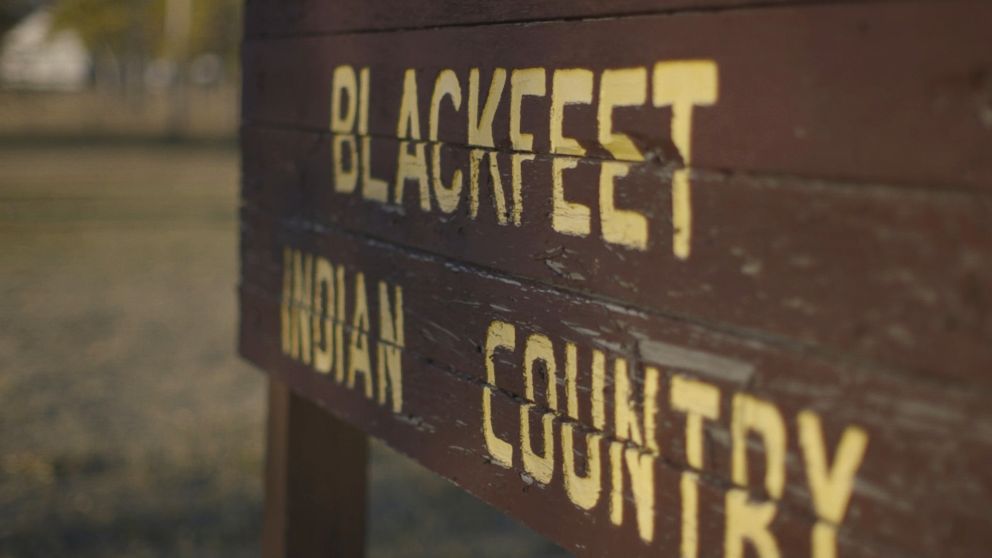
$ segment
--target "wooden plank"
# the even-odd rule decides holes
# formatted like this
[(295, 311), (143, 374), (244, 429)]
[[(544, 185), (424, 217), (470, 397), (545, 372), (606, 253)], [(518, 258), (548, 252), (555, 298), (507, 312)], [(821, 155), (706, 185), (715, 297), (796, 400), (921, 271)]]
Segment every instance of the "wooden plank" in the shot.
[(263, 530), (262, 555), (266, 558), (303, 557), (364, 557), (365, 533), (368, 438), (363, 432), (327, 413), (313, 402), (298, 395), (278, 380), (270, 378), (266, 468), (266, 503)]
[[(243, 135), (246, 206), (286, 219), (358, 232), (372, 237), (581, 292), (593, 294), (780, 343), (813, 347), (839, 358), (863, 357), (896, 369), (965, 384), (992, 385), (987, 371), (992, 363), (992, 322), (980, 301), (992, 298), (992, 261), (982, 255), (992, 253), (992, 200), (960, 194), (910, 193), (885, 187), (835, 188), (812, 185), (796, 179), (766, 180), (754, 177), (699, 172), (693, 177), (693, 254), (686, 262), (671, 256), (671, 173), (653, 163), (637, 164), (618, 184), (616, 205), (641, 211), (650, 225), (647, 250), (635, 250), (603, 240), (598, 195), (601, 164), (586, 158), (564, 174), (570, 200), (591, 207), (592, 234), (582, 237), (559, 234), (552, 228), (551, 157), (540, 156), (524, 167), (521, 226), (498, 223), (492, 179), (486, 171), (480, 180), (477, 217), (473, 218), (467, 193), (453, 214), (439, 211), (436, 194), (431, 195), (432, 212), (421, 211), (416, 183), (410, 184), (403, 204), (381, 204), (354, 194), (336, 193), (330, 135), (294, 131), (247, 128)], [(397, 141), (386, 138), (374, 139), (372, 175), (394, 184)], [(451, 167), (468, 167), (469, 149), (444, 145), (441, 158)], [(507, 205), (511, 205), (511, 154), (496, 156)]]
[(989, 120), (992, 38), (985, 23), (992, 17), (992, 5), (986, 2), (951, 1), (856, 4), (722, 11), (584, 21), (437, 29), (387, 33), (247, 41), (244, 51), (244, 116), (247, 122), (321, 130), (329, 129), (332, 79), (336, 66), (369, 67), (368, 134), (395, 138), (406, 69), (416, 70), (421, 138), (428, 138), (428, 106), (436, 77), (442, 69), (454, 70), (463, 93), (462, 108), (456, 113), (446, 97), (440, 110), (438, 140), (453, 144), (467, 145), (468, 73), (479, 67), (484, 97), (495, 69), (546, 68), (544, 96), (523, 96), (521, 130), (533, 135), (533, 147), (512, 144), (509, 132), (510, 81), (509, 77), (494, 117), (493, 138), (495, 148), (546, 153), (551, 150), (549, 116), (555, 69), (584, 68), (593, 72), (592, 102), (569, 105), (564, 112), (564, 136), (577, 139), (590, 156), (608, 156), (598, 140), (597, 112), (603, 69), (646, 68), (649, 90), (640, 105), (615, 109), (614, 129), (630, 136), (643, 155), (676, 167), (685, 163), (689, 148), (677, 146), (671, 134), (672, 109), (664, 103), (655, 106), (652, 78), (656, 63), (691, 59), (713, 61), (717, 78), (715, 102), (691, 109), (691, 162), (697, 168), (836, 179), (858, 183), (869, 181), (924, 187), (988, 191), (992, 181), (992, 125)]
[(706, 9), (805, 3), (810, 0), (613, 0), (607, 3), (594, 0), (546, 0), (539, 2), (524, 0), (506, 0), (482, 2), (441, 1), (431, 0), (339, 0), (335, 2), (316, 0), (298, 0), (290, 3), (280, 0), (252, 0), (246, 4), (246, 32), (249, 37), (401, 29), (502, 22), (522, 22), (548, 19), (619, 16), (650, 12), (664, 12), (689, 9)]
[[(571, 549), (589, 555), (611, 554), (678, 556), (685, 499), (680, 496), (682, 473), (693, 472), (700, 477), (699, 532), (700, 556), (728, 554), (727, 495), (745, 486), (755, 501), (770, 503), (776, 510), (770, 533), (784, 556), (809, 555), (813, 525), (828, 523), (807, 485), (812, 462), (844, 455), (852, 462), (853, 498), (837, 524), (841, 556), (970, 556), (990, 543), (988, 503), (992, 494), (992, 418), (987, 407), (987, 391), (904, 377), (722, 334), (627, 307), (585, 298), (331, 230), (311, 230), (246, 208), (244, 216), (241, 350), (248, 358), (355, 424)], [(572, 423), (580, 434), (599, 434), (602, 460), (600, 494), (588, 511), (577, 506), (563, 484), (563, 427)], [(718, 419), (704, 421), (701, 464), (690, 465), (686, 417), (671, 404), (676, 377), (692, 379), (718, 391)], [(653, 492), (631, 489), (631, 471), (624, 467), (623, 520), (615, 527), (610, 512), (613, 446), (648, 460)], [(626, 361), (638, 437), (616, 426), (626, 407), (616, 397), (621, 375), (613, 366)], [(528, 390), (522, 363), (536, 335), (547, 337), (556, 366), (537, 365)], [(326, 301), (301, 285), (323, 275), (306, 255), (326, 258), (337, 294)], [(341, 342), (332, 342), (331, 371), (319, 374), (317, 349), (335, 328), (333, 322), (321, 328), (329, 307), (341, 324)], [(544, 456), (541, 420), (548, 420), (554, 440), (551, 470), (522, 463), (522, 447)], [(491, 396), (494, 435), (511, 446), (510, 468), (499, 466), (500, 455), (486, 439), (483, 401)], [(317, 340), (294, 357), (282, 348), (284, 310), (302, 338)], [(604, 354), (603, 421), (591, 411), (597, 389), (591, 363), (596, 349)], [(767, 439), (741, 430), (750, 396), (766, 404), (754, 427), (771, 435)], [(496, 321), (514, 328), (515, 346), (493, 351), (492, 333)], [(569, 408), (568, 343), (575, 344), (577, 413)], [(285, 273), (286, 248), (299, 251), (301, 271), (310, 262), (310, 274)], [(533, 443), (523, 442), (519, 409), (529, 407)], [(806, 410), (819, 417), (825, 442), (818, 442), (821, 431), (797, 418)], [(400, 368), (378, 368), (392, 346), (397, 348)], [(852, 456), (858, 431), (868, 438), (863, 460)], [(636, 517), (639, 508), (652, 531), (646, 543)], [(773, 426), (782, 421), (783, 453), (777, 453)], [(735, 448), (745, 456), (742, 475), (733, 474)], [(402, 312), (401, 334), (387, 326)], [(785, 471), (782, 490), (774, 481), (777, 470)], [(658, 369), (657, 393), (653, 388), (651, 368)], [(487, 376), (486, 359), (493, 358), (493, 377)], [(297, 314), (280, 298), (304, 309)], [(809, 448), (823, 446), (826, 458)], [(843, 481), (829, 492), (841, 495)], [(395, 293), (402, 289), (402, 310)]]
[(980, 557), (992, 543), (992, 378), (992, 85), (992, 4), (973, 0), (833, 3), (679, 0), (446, 2), (251, 1), (244, 55), (242, 239), (240, 352), (301, 395), (273, 420), (269, 484), (275, 486), (265, 543), (297, 556), (335, 543), (324, 519), (342, 511), (350, 472), (365, 481), (357, 459), (337, 475), (325, 440), (348, 430), (320, 422), (325, 411), (387, 443), (580, 555), (667, 556)]
[(267, 397), (266, 450), (265, 475), (265, 506), (263, 511), (262, 554), (263, 558), (282, 558), (285, 553), (286, 520), (287, 516), (286, 491), (287, 485), (288, 421), (289, 388), (277, 380), (270, 378)]

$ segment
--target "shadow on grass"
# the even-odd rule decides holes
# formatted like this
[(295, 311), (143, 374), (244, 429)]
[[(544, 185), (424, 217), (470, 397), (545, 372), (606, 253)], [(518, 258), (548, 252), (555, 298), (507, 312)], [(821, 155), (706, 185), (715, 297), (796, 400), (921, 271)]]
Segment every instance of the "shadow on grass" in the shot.
[[(8, 523), (0, 536), (0, 556), (32, 557), (161, 556), (251, 556), (257, 555), (261, 520), (259, 495), (248, 490), (217, 486), (217, 472), (208, 470), (166, 471), (146, 472), (148, 478), (140, 479), (149, 485), (144, 490), (112, 488), (105, 485), (120, 483), (133, 484), (133, 471), (123, 471), (124, 464), (92, 459), (75, 473), (58, 475), (51, 486), (27, 496), (32, 502), (22, 502), (17, 518), (7, 518), (17, 526)], [(108, 490), (115, 492), (105, 499)]]

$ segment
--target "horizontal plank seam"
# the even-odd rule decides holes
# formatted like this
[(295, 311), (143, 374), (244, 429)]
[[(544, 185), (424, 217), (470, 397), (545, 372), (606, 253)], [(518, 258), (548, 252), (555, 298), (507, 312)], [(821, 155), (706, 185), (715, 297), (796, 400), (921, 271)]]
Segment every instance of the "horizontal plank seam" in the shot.
[[(681, 373), (689, 372), (695, 374), (699, 373), (698, 369), (653, 363), (637, 351), (615, 349), (611, 348), (610, 353), (626, 358), (630, 363), (657, 367), (670, 372)], [(254, 296), (267, 300), (275, 304), (282, 305), (282, 299), (279, 294), (270, 292), (263, 286), (250, 281), (247, 277), (242, 276), (238, 288)], [(329, 316), (325, 318), (316, 313), (316, 308), (306, 304), (301, 304), (291, 301), (288, 307), (300, 309), (312, 319), (318, 317), (329, 320), (334, 324), (342, 326), (342, 330), (350, 335), (354, 333), (355, 329), (353, 325)], [(413, 350), (388, 340), (382, 338), (369, 331), (362, 331), (368, 338), (381, 344), (406, 351), (427, 361), (436, 362), (435, 358)], [(988, 420), (992, 415), (972, 417), (976, 422), (992, 425)], [(992, 444), (992, 439), (980, 435), (971, 439), (984, 443)], [(515, 398), (526, 400), (522, 396), (513, 391), (493, 386), (504, 391)], [(635, 375), (630, 380), (637, 385), (643, 385), (643, 379)], [(579, 393), (588, 393), (591, 389), (583, 386), (577, 386)], [(535, 401), (540, 409), (544, 409), (549, 412), (558, 412)], [(954, 389), (943, 388), (954, 395)], [(601, 431), (591, 428), (594, 433)], [(650, 454), (650, 450), (644, 450)], [(741, 387), (746, 390), (746, 386)]]
[[(618, 438), (609, 431), (600, 430), (561, 413), (540, 402), (528, 400), (517, 394), (504, 388), (491, 384), (473, 375), (461, 372), (451, 365), (445, 364), (407, 348), (400, 349), (424, 362), (427, 367), (449, 376), (456, 380), (475, 385), (481, 388), (489, 387), (500, 395), (518, 404), (523, 403), (532, 404), (534, 410), (542, 414), (552, 413), (554, 423), (574, 425), (582, 434), (596, 434), (601, 436), (603, 441), (609, 443), (618, 443), (628, 448), (637, 450), (639, 454), (653, 457), (668, 468), (677, 472), (691, 472), (707, 479), (712, 487), (722, 490), (733, 488), (745, 488), (754, 501), (771, 501), (791, 507), (787, 499), (774, 499), (760, 486), (755, 487), (736, 484), (731, 479), (710, 470), (699, 470), (689, 467), (687, 463), (671, 459), (659, 451), (655, 451), (631, 441)], [(310, 369), (307, 365), (295, 360), (291, 360), (294, 366), (302, 368), (303, 373), (314, 374), (337, 386), (344, 385), (335, 380), (331, 374), (322, 374)], [(839, 525), (795, 506), (796, 515), (812, 521), (821, 520), (835, 526)], [(247, 290), (258, 291), (257, 295), (275, 302), (274, 298), (263, 289), (249, 285), (243, 285)], [(395, 413), (386, 409), (389, 414), (409, 418), (422, 418), (412, 414)], [(272, 341), (268, 348), (275, 353), (277, 349)], [(632, 502), (632, 498), (625, 494), (625, 499)]]
[(669, 9), (649, 10), (635, 10), (620, 13), (583, 16), (485, 21), (402, 27), (372, 27), (323, 31), (291, 32), (259, 32), (247, 33), (244, 43), (262, 42), (272, 40), (321, 38), (326, 37), (341, 37), (355, 35), (367, 35), (422, 31), (458, 29), (469, 29), (479, 27), (495, 28), (499, 27), (565, 23), (578, 23), (664, 16), (676, 16), (732, 12), (750, 12), (762, 10), (787, 9), (798, 9), (829, 6), (855, 6), (904, 3), (935, 4), (942, 3), (937, 0), (800, 0), (793, 3), (786, 3), (771, 1), (757, 1), (744, 5), (687, 6)]
[[(296, 230), (312, 234), (320, 234), (324, 231), (329, 231), (415, 259), (437, 263), (456, 271), (463, 270), (496, 280), (521, 285), (528, 285), (551, 294), (585, 302), (596, 302), (617, 311), (652, 316), (700, 328), (712, 334), (721, 335), (745, 342), (755, 342), (805, 357), (812, 357), (833, 365), (869, 373), (882, 373), (891, 378), (911, 378), (923, 384), (943, 388), (952, 388), (959, 393), (971, 394), (980, 388), (976, 385), (879, 363), (872, 358), (855, 353), (838, 353), (817, 343), (809, 343), (761, 330), (705, 320), (689, 315), (667, 310), (635, 306), (630, 303), (604, 295), (547, 283), (478, 264), (465, 262), (439, 254), (385, 240), (361, 231), (356, 231), (339, 225), (299, 220), (287, 221), (279, 219), (256, 207), (242, 205), (242, 209), (277, 221), (284, 230)], [(992, 393), (992, 389), (984, 386), (980, 389), (984, 393)]]
[[(691, 165), (691, 179), (714, 182), (742, 179), (756, 184), (792, 189), (808, 188), (826, 190), (854, 190), (860, 192), (875, 192), (889, 194), (908, 194), (930, 198), (937, 197), (972, 200), (976, 197), (992, 200), (992, 190), (982, 187), (969, 187), (947, 182), (932, 184), (906, 183), (889, 181), (848, 179), (808, 175), (714, 167), (703, 167)], [(431, 146), (440, 145), (462, 150), (481, 150), (505, 155), (522, 154), (535, 156), (535, 160), (546, 161), (561, 159), (581, 161), (592, 163), (607, 162), (618, 162), (647, 167), (656, 166), (658, 177), (671, 179), (675, 171), (685, 167), (677, 161), (662, 162), (648, 149), (645, 162), (588, 155), (580, 157), (569, 155), (479, 146), (457, 142), (406, 139), (384, 134), (353, 134), (337, 133), (322, 129), (256, 121), (246, 121), (246, 129), (294, 132), (319, 138), (338, 136), (353, 136)]]
[[(733, 488), (739, 488), (748, 492), (750, 500), (758, 502), (775, 502), (784, 516), (805, 522), (823, 522), (839, 528), (841, 534), (853, 529), (845, 522), (838, 524), (827, 519), (818, 517), (812, 510), (800, 505), (796, 500), (785, 498), (774, 500), (760, 487), (745, 486), (736, 484), (725, 476), (711, 470), (697, 470), (680, 461), (673, 460), (660, 453), (649, 450), (630, 441), (616, 438), (534, 402), (534, 408), (555, 415), (554, 421), (560, 424), (571, 424), (584, 433), (600, 434), (604, 442), (615, 442), (656, 458), (660, 465), (677, 473), (690, 472), (695, 474), (710, 488), (723, 491)], [(506, 397), (513, 401), (527, 401), (506, 390), (488, 383), (476, 377), (459, 372), (454, 367), (442, 366), (435, 360), (422, 359), (427, 367), (449, 376), (455, 380), (483, 387), (493, 387), (498, 396)], [(318, 374), (301, 363), (292, 360), (292, 365), (298, 368), (302, 374), (315, 374), (326, 377), (326, 381), (338, 389), (349, 389), (327, 375)], [(861, 540), (886, 551), (894, 550), (891, 545), (879, 542), (874, 536), (861, 539), (853, 537), (844, 537), (848, 541)], [(395, 417), (402, 417), (401, 421), (406, 422), (410, 419), (423, 418), (416, 415), (402, 413), (398, 414), (385, 410), (389, 414)], [(633, 496), (625, 493), (623, 497), (626, 502), (634, 502)], [(273, 342), (269, 348), (273, 355), (279, 352)], [(511, 470), (521, 474), (525, 473), (515, 465)], [(469, 450), (485, 459), (486, 456), (477, 450)], [(895, 501), (899, 498), (886, 497), (885, 500)], [(655, 515), (659, 516), (662, 511), (656, 510)], [(877, 498), (871, 498), (876, 502), (882, 501)], [(277, 376), (286, 373), (277, 371)], [(418, 354), (413, 351), (408, 351), (412, 354)]]

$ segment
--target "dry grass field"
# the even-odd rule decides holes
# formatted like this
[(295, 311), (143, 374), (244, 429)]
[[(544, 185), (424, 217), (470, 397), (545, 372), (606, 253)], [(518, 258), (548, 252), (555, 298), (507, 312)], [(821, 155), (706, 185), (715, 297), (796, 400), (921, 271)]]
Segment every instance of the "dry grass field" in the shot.
[[(153, 137), (168, 129), (170, 103), (165, 93), (149, 93), (138, 97), (87, 91), (76, 93), (42, 92), (21, 92), (0, 90), (0, 136), (23, 138), (46, 138), (66, 136), (116, 138)], [(188, 91), (187, 135), (199, 138), (218, 138), (229, 137), (238, 124), (239, 107), (236, 87), (228, 85), (209, 89), (193, 88)]]
[[(264, 378), (235, 355), (237, 154), (233, 143), (177, 145), (151, 142), (15, 141), (0, 140), (0, 557), (183, 556), (254, 556), (258, 553), (264, 420)], [(562, 556), (561, 550), (386, 448), (373, 446), (369, 544), (370, 556)]]

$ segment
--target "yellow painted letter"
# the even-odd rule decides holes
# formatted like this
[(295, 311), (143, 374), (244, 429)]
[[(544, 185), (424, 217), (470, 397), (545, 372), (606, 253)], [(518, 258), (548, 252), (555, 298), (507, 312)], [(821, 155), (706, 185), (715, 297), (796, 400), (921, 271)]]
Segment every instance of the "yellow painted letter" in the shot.
[(612, 128), (612, 113), (616, 106), (641, 106), (647, 101), (647, 72), (643, 67), (629, 69), (607, 70), (602, 73), (598, 111), (598, 140), (618, 161), (606, 161), (602, 162), (599, 189), (600, 215), (604, 240), (608, 242), (644, 251), (647, 246), (648, 226), (646, 218), (636, 211), (617, 209), (615, 205), (615, 180), (627, 175), (631, 164), (622, 161), (643, 161), (643, 155), (627, 135), (614, 132)]
[[(573, 503), (583, 509), (592, 509), (599, 501), (602, 483), (601, 460), (601, 445), (602, 435), (598, 433), (587, 433), (585, 439), (586, 448), (585, 465), (586, 473), (583, 477), (577, 473), (574, 445), (575, 427), (572, 423), (563, 423), (561, 427), (562, 437), (564, 482), (567, 495)], [(577, 375), (577, 347), (569, 342), (566, 346), (565, 370), (566, 374), (566, 413), (569, 418), (579, 421)]]
[[(423, 211), (430, 211), (431, 207), (428, 174), (424, 144), (420, 142), (422, 138), (420, 125), (416, 76), (415, 69), (407, 69), (404, 76), (404, 85), (399, 118), (397, 126), (397, 138), (415, 141), (401, 141), (398, 152), (397, 173), (394, 186), (394, 203), (402, 204), (405, 183), (409, 178), (418, 181), (420, 197), (420, 206)], [(409, 152), (412, 146), (413, 152)]]
[(468, 142), (470, 146), (478, 146), (491, 148), (495, 147), (492, 128), (494, 119), (506, 82), (506, 70), (498, 67), (494, 70), (487, 97), (480, 115), (479, 111), (480, 95), (480, 73), (478, 68), (471, 68), (469, 77), (468, 122)]
[(653, 102), (655, 106), (672, 106), (671, 132), (672, 140), (682, 157), (683, 168), (676, 170), (673, 177), (672, 194), (672, 217), (674, 229), (673, 252), (680, 259), (688, 259), (691, 249), (691, 234), (692, 218), (689, 176), (691, 161), (691, 115), (693, 106), (707, 106), (716, 103), (718, 95), (718, 72), (716, 63), (711, 60), (686, 60), (659, 63), (655, 65), (653, 75)]
[[(525, 471), (541, 484), (548, 484), (552, 479), (554, 468), (554, 453), (553, 424), (554, 414), (549, 412), (542, 415), (543, 437), (543, 453), (539, 455), (533, 451), (530, 433), (530, 410), (536, 407), (531, 402), (520, 406), (521, 454)], [(524, 363), (525, 399), (536, 402), (534, 390), (534, 363), (539, 360), (545, 363), (547, 378), (547, 389), (546, 394), (549, 408), (557, 410), (557, 367), (552, 344), (548, 337), (538, 334), (533, 334), (528, 337), (525, 347)]]
[[(335, 68), (332, 79), (331, 122), (331, 129), (333, 133), (332, 146), (335, 191), (343, 193), (352, 193), (357, 185), (358, 167), (358, 155), (356, 138), (353, 134), (357, 114), (358, 94), (355, 71), (351, 66), (343, 65)], [(344, 164), (347, 153), (348, 164)]]
[(377, 342), (378, 403), (385, 406), (388, 383), (393, 412), (398, 413), (402, 411), (402, 350), (404, 346), (404, 325), (403, 292), (400, 286), (393, 287), (394, 297), (394, 303), (390, 305), (389, 286), (384, 282), (380, 281), (378, 286), (379, 320), (380, 338)]
[[(553, 77), (550, 114), (550, 145), (552, 154), (575, 156), (583, 156), (586, 152), (575, 139), (563, 136), (564, 109), (567, 105), (578, 104), (588, 104), (592, 102), (593, 74), (589, 70), (581, 69), (555, 70)], [(556, 158), (553, 162), (553, 193), (552, 226), (555, 231), (572, 236), (587, 236), (590, 231), (590, 209), (582, 204), (566, 201), (564, 191), (563, 170), (577, 167), (577, 160)]]
[(725, 554), (729, 558), (741, 558), (744, 554), (744, 543), (749, 540), (761, 558), (779, 558), (777, 543), (769, 528), (777, 510), (776, 500), (782, 497), (785, 481), (786, 430), (782, 416), (774, 405), (745, 394), (736, 394), (733, 400), (733, 415), (731, 421), (732, 455), (732, 480), (737, 486), (744, 487), (748, 485), (747, 450), (748, 432), (755, 432), (762, 438), (766, 459), (765, 480), (764, 484), (771, 501), (759, 502), (750, 502), (746, 488), (734, 488), (728, 491), (725, 498), (726, 518)]
[[(478, 68), (471, 68), (469, 77), (468, 124), (467, 135), (469, 145), (494, 148), (493, 122), (506, 82), (506, 70), (502, 68), (495, 68), (490, 84), (488, 95), (480, 113), (479, 109), (480, 99), (480, 73)], [(470, 214), (473, 219), (477, 217), (479, 202), (479, 167), (484, 156), (488, 153), (490, 174), (493, 186), (494, 203), (499, 224), (504, 225), (508, 223), (505, 200), (495, 152), (481, 149), (473, 149), (470, 154)]]
[(484, 388), (482, 401), (483, 407), (483, 433), (487, 449), (495, 463), (505, 468), (511, 468), (513, 461), (513, 447), (507, 442), (499, 438), (494, 431), (492, 420), (492, 398), (496, 391), (495, 362), (495, 351), (500, 348), (515, 350), (515, 327), (511, 324), (499, 321), (493, 321), (488, 328), (485, 351), (485, 362), (487, 377), (487, 384)]
[(431, 101), (429, 117), (429, 139), (433, 142), (432, 149), (432, 181), (439, 208), (445, 213), (453, 213), (458, 206), (462, 189), (462, 169), (456, 169), (453, 174), (450, 186), (445, 186), (441, 176), (441, 152), (442, 146), (438, 141), (440, 105), (444, 97), (450, 97), (453, 106), (456, 111), (460, 110), (462, 99), (461, 88), (456, 73), (448, 68), (439, 73), (436, 79)]
[(294, 303), (292, 311), (294, 321), (298, 324), (296, 330), (298, 335), (299, 345), (294, 344), (291, 353), (294, 358), (298, 357), (304, 364), (310, 364), (312, 343), (311, 322), (309, 315), (311, 311), (312, 291), (313, 256), (295, 250), (294, 255), (293, 291), (294, 297)]
[(293, 250), (287, 246), (283, 250), (283, 285), (282, 294), (280, 302), (281, 318), (281, 348), (284, 355), (291, 356), (293, 347), (297, 342), (297, 334), (295, 330), (296, 325), (294, 320), (293, 311)]
[[(658, 447), (655, 439), (649, 439), (646, 449), (626, 447), (620, 442), (611, 442), (610, 447), (612, 490), (610, 502), (610, 517), (613, 524), (620, 525), (623, 520), (623, 461), (625, 460), (631, 479), (631, 488), (633, 493), (639, 534), (645, 542), (652, 542), (654, 532), (654, 466)], [(614, 424), (617, 438), (630, 441), (639, 447), (645, 444), (642, 432), (653, 435), (657, 394), (659, 389), (659, 375), (657, 370), (648, 366), (645, 370), (642, 405), (644, 415), (639, 426), (631, 395), (631, 384), (626, 360), (617, 358), (614, 369), (614, 398), (615, 416)]]
[(313, 305), (314, 310), (312, 322), (313, 338), (313, 366), (317, 372), (325, 374), (330, 372), (331, 368), (334, 349), (333, 332), (333, 323), (335, 319), (335, 294), (333, 274), (333, 267), (328, 260), (322, 257), (317, 257), (315, 263), (313, 293), (314, 300)]
[(546, 92), (546, 74), (543, 68), (514, 69), (511, 78), (510, 121), (509, 132), (512, 147), (516, 152), (511, 157), (511, 181), (514, 203), (513, 212), (514, 224), (520, 227), (522, 220), (522, 166), (523, 162), (534, 160), (534, 155), (520, 153), (533, 151), (533, 135), (521, 132), (522, 102), (524, 96), (544, 96)]
[(799, 438), (807, 473), (807, 479), (815, 511), (820, 519), (813, 528), (811, 558), (837, 558), (836, 531), (843, 520), (853, 491), (856, 473), (862, 462), (868, 445), (868, 435), (862, 428), (855, 426), (846, 427), (835, 453), (833, 466), (829, 466), (820, 418), (813, 411), (801, 411), (798, 416)]
[[(718, 420), (720, 413), (720, 393), (717, 387), (703, 382), (692, 380), (680, 375), (676, 375), (672, 378), (671, 393), (671, 405), (673, 410), (686, 413), (686, 455), (689, 466), (700, 471), (704, 464), (704, 441), (703, 420)], [(682, 509), (681, 558), (696, 558), (698, 554), (698, 497), (697, 474), (687, 470), (681, 474), (680, 489)]]
[(725, 499), (725, 508), (726, 520), (724, 558), (745, 558), (745, 543), (749, 541), (755, 550), (759, 558), (779, 558), (780, 554), (776, 540), (769, 529), (776, 512), (775, 502), (749, 502), (747, 490), (738, 488), (728, 490)]
[(358, 271), (355, 276), (355, 286), (354, 290), (355, 306), (353, 316), (351, 338), (349, 350), (348, 383), (348, 388), (354, 388), (357, 375), (361, 373), (365, 397), (371, 399), (373, 395), (372, 378), (368, 339), (369, 323), (367, 296), (364, 274)]

